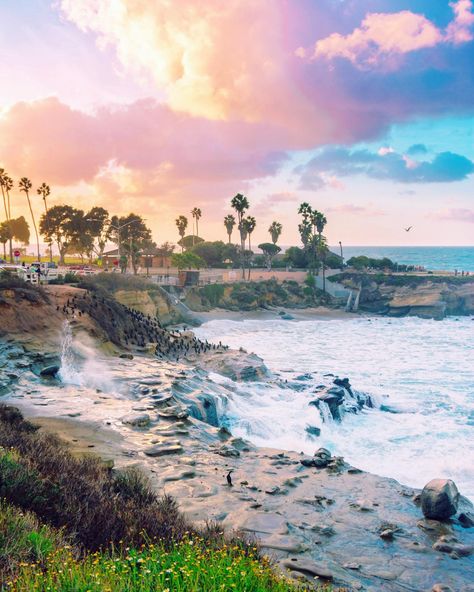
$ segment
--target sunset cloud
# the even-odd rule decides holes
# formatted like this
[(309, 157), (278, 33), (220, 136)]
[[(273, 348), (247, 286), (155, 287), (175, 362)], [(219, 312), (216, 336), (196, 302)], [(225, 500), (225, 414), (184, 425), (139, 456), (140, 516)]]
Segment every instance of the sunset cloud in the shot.
[[(310, 56), (313, 60), (323, 58), (329, 60), (340, 58), (348, 60), (358, 67), (366, 67), (382, 65), (394, 66), (398, 63), (392, 60), (398, 56), (419, 50), (434, 47), (439, 44), (446, 43), (461, 44), (473, 40), (472, 26), (474, 23), (473, 4), (471, 0), (458, 0), (450, 4), (455, 16), (444, 32), (422, 14), (417, 14), (407, 10), (396, 13), (368, 13), (360, 25), (347, 35), (335, 33), (317, 41)], [(303, 53), (308, 56), (308, 51)], [(299, 56), (303, 55), (300, 50)]]
[(373, 179), (388, 180), (404, 183), (448, 183), (463, 180), (474, 173), (474, 163), (464, 156), (449, 152), (438, 153), (432, 160), (414, 160), (406, 155), (393, 152), (375, 153), (365, 149), (351, 150), (344, 148), (328, 148), (322, 150), (305, 165), (297, 168), (301, 181), (301, 188), (308, 189), (320, 189), (325, 175), (335, 175), (339, 176), (364, 175)]

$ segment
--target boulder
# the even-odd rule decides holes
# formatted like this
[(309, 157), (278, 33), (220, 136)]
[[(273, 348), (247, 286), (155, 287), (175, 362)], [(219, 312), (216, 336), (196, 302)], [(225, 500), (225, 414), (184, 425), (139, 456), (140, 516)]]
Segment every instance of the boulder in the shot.
[(140, 414), (136, 413), (132, 413), (122, 418), (122, 423), (136, 427), (145, 427), (149, 425), (151, 420), (149, 415), (145, 413)]
[(133, 354), (129, 353), (123, 353), (118, 356), (122, 359), (124, 359), (133, 360), (134, 358)]
[(180, 454), (183, 450), (182, 446), (178, 445), (179, 444), (169, 445), (158, 444), (148, 448), (144, 450), (145, 455), (152, 457), (157, 457), (174, 454)]
[(440, 520), (446, 520), (457, 513), (460, 495), (455, 483), (451, 480), (445, 479), (433, 479), (423, 488), (421, 496), (421, 506), (424, 516), (429, 519)]
[(58, 364), (52, 364), (41, 369), (40, 372), (40, 376), (43, 377), (54, 377), (58, 373), (60, 369), (60, 365)]

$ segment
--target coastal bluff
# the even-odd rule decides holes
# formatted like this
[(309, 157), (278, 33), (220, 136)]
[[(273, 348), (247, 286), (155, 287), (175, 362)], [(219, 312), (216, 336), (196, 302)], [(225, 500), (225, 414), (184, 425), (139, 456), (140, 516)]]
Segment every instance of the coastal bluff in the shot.
[(435, 276), (429, 275), (421, 276), (373, 274), (345, 272), (331, 278), (347, 287), (360, 289), (359, 309), (364, 312), (387, 315), (392, 317), (415, 316), (423, 318), (440, 320), (449, 315), (474, 315), (474, 276), (461, 277), (447, 276)]

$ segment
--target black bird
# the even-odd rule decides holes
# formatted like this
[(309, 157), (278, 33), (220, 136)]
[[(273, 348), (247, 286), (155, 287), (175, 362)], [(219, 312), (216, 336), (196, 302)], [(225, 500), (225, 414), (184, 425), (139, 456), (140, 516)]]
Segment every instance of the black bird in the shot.
[(231, 487), (233, 486), (231, 475), (232, 471), (233, 473), (234, 471), (232, 468), (228, 473), (226, 477), (228, 485)]

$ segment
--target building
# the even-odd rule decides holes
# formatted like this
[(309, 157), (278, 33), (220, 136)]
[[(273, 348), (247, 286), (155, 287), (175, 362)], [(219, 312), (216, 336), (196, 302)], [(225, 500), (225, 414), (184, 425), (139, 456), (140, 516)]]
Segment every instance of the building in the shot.
[[(151, 268), (167, 268), (171, 267), (171, 256), (157, 253), (151, 255), (141, 255), (139, 259), (138, 266), (144, 268), (148, 267)], [(103, 253), (102, 262), (103, 267), (111, 267), (118, 266), (119, 256), (117, 248)]]

